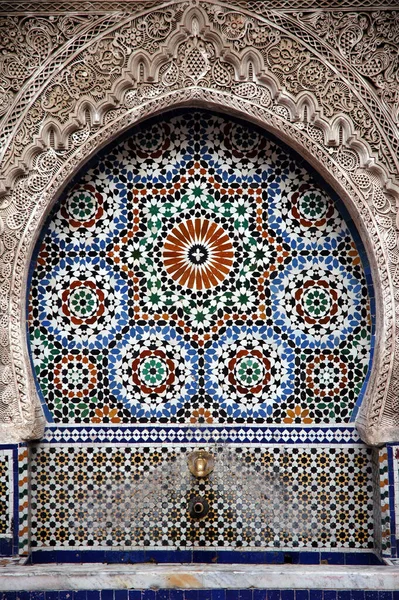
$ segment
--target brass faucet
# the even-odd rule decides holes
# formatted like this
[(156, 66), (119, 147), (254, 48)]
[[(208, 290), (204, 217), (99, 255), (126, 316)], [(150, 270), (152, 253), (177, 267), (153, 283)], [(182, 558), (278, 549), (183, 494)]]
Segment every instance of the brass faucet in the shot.
[(210, 474), (214, 468), (215, 462), (214, 456), (210, 453), (204, 450), (200, 449), (191, 453), (188, 457), (188, 466), (190, 471), (195, 477), (199, 478), (203, 478)]

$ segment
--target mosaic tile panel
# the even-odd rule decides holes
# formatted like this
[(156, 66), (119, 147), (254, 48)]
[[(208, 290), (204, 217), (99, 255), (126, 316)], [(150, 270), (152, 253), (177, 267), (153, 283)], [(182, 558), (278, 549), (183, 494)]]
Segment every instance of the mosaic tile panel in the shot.
[(397, 552), (399, 551), (399, 546), (398, 542), (399, 538), (399, 448), (396, 444), (388, 447), (388, 463), (389, 475), (390, 503), (390, 520), (391, 538), (392, 554), (397, 556)]
[[(188, 472), (187, 455), (193, 448), (178, 446), (133, 447), (129, 446), (90, 446), (54, 447), (43, 445), (35, 448), (32, 457), (32, 493), (31, 540), (33, 548), (96, 548), (113, 547), (129, 549), (162, 548), (176, 549), (193, 548), (291, 549), (296, 548), (373, 549), (373, 488), (370, 450), (363, 447), (255, 447), (219, 446), (212, 449), (216, 457), (215, 471), (206, 479), (196, 479)], [(203, 496), (209, 504), (209, 514), (202, 519), (192, 519), (188, 514), (189, 501), (196, 496)]]
[(252, 126), (198, 111), (142, 125), (128, 138), (97, 160), (55, 208), (39, 245), (31, 280), (29, 327), (32, 357), (42, 396), (50, 418), (59, 423), (114, 423), (258, 424), (265, 423), (306, 424), (348, 421), (364, 383), (370, 356), (370, 307), (365, 275), (354, 239), (337, 205), (316, 180), (302, 160)]
[(389, 555), (391, 551), (391, 531), (390, 508), (389, 485), (389, 475), (388, 452), (386, 447), (384, 447), (375, 452), (378, 458), (378, 467), (377, 471), (379, 480), (380, 511), (378, 506), (375, 506), (375, 523), (380, 523), (381, 533), (381, 552), (385, 555)]
[(10, 537), (12, 534), (11, 524), (13, 504), (13, 496), (12, 457), (12, 452), (8, 450), (0, 450), (0, 537)]
[(19, 504), (18, 508), (19, 516), (19, 525), (18, 536), (19, 554), (23, 555), (28, 554), (29, 550), (29, 478), (29, 451), (27, 447), (20, 447), (18, 450), (18, 498)]
[(354, 424), (346, 426), (327, 427), (322, 425), (314, 427), (291, 426), (251, 426), (245, 427), (223, 426), (203, 426), (199, 427), (183, 426), (154, 427), (126, 426), (109, 426), (83, 427), (55, 425), (47, 426), (41, 441), (45, 443), (66, 443), (70, 444), (83, 443), (113, 443), (144, 444), (148, 445), (169, 443), (190, 444), (224, 444), (235, 443), (240, 445), (255, 444), (332, 444), (345, 445), (360, 444), (361, 440)]

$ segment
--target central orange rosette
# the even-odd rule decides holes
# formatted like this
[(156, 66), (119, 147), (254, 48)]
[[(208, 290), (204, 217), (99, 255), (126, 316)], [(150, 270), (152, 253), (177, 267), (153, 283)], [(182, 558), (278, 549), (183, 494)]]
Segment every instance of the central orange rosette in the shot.
[(230, 237), (223, 228), (216, 223), (207, 219), (198, 218), (184, 221), (172, 229), (164, 242), (163, 259), (166, 270), (173, 280), (182, 286), (195, 290), (209, 289), (218, 285), (227, 277), (232, 267), (234, 258), (234, 250)]

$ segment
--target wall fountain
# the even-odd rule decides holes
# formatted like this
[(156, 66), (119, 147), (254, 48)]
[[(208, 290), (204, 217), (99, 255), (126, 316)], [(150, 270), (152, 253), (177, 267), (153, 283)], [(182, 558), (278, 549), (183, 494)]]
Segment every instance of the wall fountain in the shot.
[[(237, 561), (236, 550), (264, 563), (267, 551), (276, 560), (296, 551), (317, 551), (317, 561), (326, 553), (358, 552), (359, 560), (374, 561), (373, 500), (371, 451), (361, 444), (351, 421), (367, 382), (372, 334), (370, 300), (373, 296), (358, 250), (360, 240), (343, 207), (302, 160), (252, 125), (202, 111), (182, 111), (144, 124), (93, 159), (53, 209), (36, 248), (30, 282), (29, 329), (32, 359), (49, 431), (33, 449), (31, 461), (31, 533), (32, 561), (70, 556), (68, 552), (133, 552), (131, 560), (163, 560), (162, 548), (187, 553), (191, 562), (202, 549), (210, 550), (209, 559)], [(68, 431), (74, 443), (69, 448), (58, 442)]]
[[(393, 565), (397, 551), (394, 490), (398, 488), (395, 446), (370, 451), (354, 429), (355, 418), (363, 439), (376, 446), (397, 439), (395, 327), (398, 252), (395, 201), (398, 197), (395, 94), (389, 92), (395, 67), (394, 14), (380, 1), (377, 15), (347, 3), (321, 7), (256, 3), (255, 10), (192, 0), (185, 4), (118, 3), (93, 7), (67, 5), (36, 6), (6, 2), (0, 7), (3, 44), (0, 153), (4, 155), (0, 188), (0, 347), (0, 553), (11, 560), (29, 560), (30, 588), (44, 583), (40, 562), (97, 562), (90, 575), (80, 566), (47, 567), (47, 580), (59, 590), (62, 581), (73, 587), (188, 587), (297, 587), (304, 581), (315, 589), (347, 587), (399, 590)], [(342, 196), (350, 213), (303, 160), (254, 125), (231, 118), (230, 112), (271, 130), (306, 156)], [(42, 226), (29, 277), (29, 332), (33, 377), (29, 365), (25, 334), (26, 266)], [(194, 566), (153, 570), (155, 562), (210, 562), (209, 568)], [(15, 590), (22, 570), (3, 571), (0, 586)], [(127, 134), (78, 172), (84, 161), (120, 132)], [(267, 563), (318, 562), (317, 572), (290, 564), (280, 571)], [(73, 174), (75, 178), (43, 226), (51, 203)], [(222, 562), (256, 563), (258, 569), (230, 567), (225, 581)], [(100, 562), (152, 563), (113, 571)], [(371, 270), (378, 295), (378, 343), (374, 344), (375, 306)], [(192, 108), (144, 122), (147, 116), (184, 105)], [(215, 455), (215, 469), (205, 476), (204, 451)], [(190, 474), (186, 457), (195, 451), (199, 476)], [(377, 38), (378, 58), (370, 72), (369, 49)], [(350, 216), (358, 226), (371, 261), (370, 266)], [(193, 108), (203, 106), (229, 113), (227, 117)], [(384, 559), (393, 568), (382, 571), (371, 563)], [(364, 562), (365, 568), (345, 570), (346, 565)], [(296, 599), (308, 600), (309, 592), (301, 589)], [(269, 600), (281, 598), (275, 589)]]
[(353, 559), (369, 566), (380, 562), (372, 514), (380, 497), (373, 486), (372, 452), (360, 442), (352, 421), (367, 382), (372, 332), (370, 314), (371, 280), (366, 278), (358, 249), (360, 241), (356, 231), (344, 221), (345, 210), (304, 162), (253, 126), (202, 111), (184, 111), (143, 125), (111, 149), (104, 150), (74, 181), (50, 215), (36, 248), (30, 280), (29, 329), (32, 360), (48, 425), (43, 440), (31, 446), (30, 562), (144, 563), (148, 562), (293, 564), (298, 562), (345, 564)]

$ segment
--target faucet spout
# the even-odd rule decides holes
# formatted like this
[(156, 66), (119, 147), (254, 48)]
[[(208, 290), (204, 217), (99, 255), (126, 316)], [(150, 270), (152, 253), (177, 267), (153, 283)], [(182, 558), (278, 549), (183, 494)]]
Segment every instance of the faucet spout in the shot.
[(203, 478), (210, 474), (214, 468), (215, 462), (214, 456), (210, 453), (202, 449), (197, 451), (192, 452), (188, 457), (188, 466), (190, 471), (195, 477), (199, 478)]

